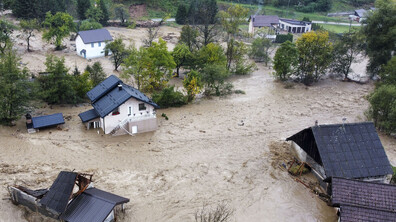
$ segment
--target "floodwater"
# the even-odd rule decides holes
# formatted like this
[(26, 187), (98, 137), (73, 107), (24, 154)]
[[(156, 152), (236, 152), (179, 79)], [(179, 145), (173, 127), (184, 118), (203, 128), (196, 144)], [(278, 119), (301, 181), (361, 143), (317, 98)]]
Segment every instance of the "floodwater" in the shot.
[[(288, 143), (284, 142), (285, 138), (305, 128), (313, 125), (316, 119), (321, 124), (342, 122), (342, 118), (347, 118), (347, 122), (365, 121), (364, 112), (369, 105), (365, 98), (374, 88), (373, 84), (360, 85), (329, 79), (324, 80), (309, 88), (299, 84), (287, 90), (282, 84), (275, 81), (270, 74), (274, 71), (259, 64), (259, 69), (251, 75), (231, 78), (235, 88), (247, 93), (218, 98), (202, 98), (184, 107), (158, 110), (159, 129), (154, 132), (130, 136), (111, 137), (94, 130), (86, 131), (77, 114), (91, 108), (88, 104), (77, 106), (52, 106), (42, 105), (34, 111), (36, 115), (62, 112), (67, 119), (62, 130), (52, 129), (44, 130), (34, 134), (27, 134), (23, 120), (18, 121), (15, 127), (0, 127), (0, 217), (0, 221), (52, 221), (13, 205), (7, 200), (8, 194), (5, 188), (10, 185), (17, 184), (33, 188), (49, 187), (61, 170), (72, 170), (94, 174), (95, 187), (129, 198), (130, 202), (126, 206), (126, 212), (120, 221), (194, 221), (194, 213), (204, 205), (214, 206), (222, 202), (228, 203), (229, 208), (234, 209), (233, 221), (243, 222), (260, 221), (336, 221), (336, 212), (302, 184), (293, 180), (280, 165), (291, 160), (292, 155)], [(381, 136), (392, 164), (396, 164), (396, 144), (393, 139)], [(23, 55), (22, 62), (32, 61), (43, 56), (42, 52)], [(73, 52), (66, 53), (70, 65)], [(169, 117), (168, 121), (160, 117), (163, 112)], [(364, 71), (365, 64), (354, 66)], [(77, 58), (81, 67), (84, 61)], [(134, 32), (125, 28), (123, 32)], [(175, 84), (180, 84), (180, 80), (174, 80)]]

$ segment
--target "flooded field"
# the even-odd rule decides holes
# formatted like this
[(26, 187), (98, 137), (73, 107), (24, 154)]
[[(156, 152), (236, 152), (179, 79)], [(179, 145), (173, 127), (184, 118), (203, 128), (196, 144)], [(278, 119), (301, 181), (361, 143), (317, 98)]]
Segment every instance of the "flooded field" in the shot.
[[(299, 84), (287, 90), (270, 75), (274, 71), (259, 64), (259, 69), (251, 75), (231, 78), (235, 87), (247, 93), (222, 98), (200, 99), (184, 107), (158, 110), (159, 129), (155, 132), (129, 136), (111, 137), (94, 130), (86, 131), (77, 114), (90, 108), (89, 103), (78, 106), (45, 106), (36, 110), (34, 114), (48, 114), (60, 112), (68, 119), (62, 130), (50, 129), (27, 135), (23, 119), (14, 127), (0, 127), (0, 207), (0, 221), (52, 221), (31, 213), (11, 204), (6, 189), (8, 185), (20, 184), (32, 188), (49, 187), (60, 170), (73, 170), (81, 172), (94, 173), (94, 186), (131, 199), (126, 206), (126, 215), (119, 221), (194, 221), (194, 213), (205, 204), (213, 206), (225, 200), (235, 211), (233, 220), (238, 222), (265, 221), (336, 221), (336, 211), (327, 205), (301, 184), (294, 181), (279, 165), (291, 156), (288, 143), (284, 142), (285, 138), (305, 128), (313, 125), (316, 119), (321, 124), (342, 122), (342, 118), (347, 118), (347, 122), (365, 121), (364, 112), (369, 105), (365, 97), (374, 89), (373, 84), (360, 85), (330, 79), (324, 80), (309, 88)], [(60, 55), (64, 55), (69, 66), (76, 64), (82, 68), (95, 61), (101, 61), (108, 73), (113, 73), (111, 64), (106, 57), (88, 62), (72, 53), (56, 52)], [(37, 63), (45, 61), (45, 53), (41, 51), (22, 55), (22, 61), (38, 71), (44, 68)], [(396, 141), (381, 135), (382, 141), (392, 164), (396, 165)], [(110, 28), (111, 34), (120, 33), (125, 35), (143, 31)], [(137, 40), (140, 34), (130, 34), (129, 38)], [(161, 113), (167, 113), (168, 121), (161, 117)], [(365, 64), (354, 66), (364, 71)], [(177, 32), (172, 28), (166, 27), (167, 32)], [(174, 80), (175, 84), (179, 84), (180, 80)]]

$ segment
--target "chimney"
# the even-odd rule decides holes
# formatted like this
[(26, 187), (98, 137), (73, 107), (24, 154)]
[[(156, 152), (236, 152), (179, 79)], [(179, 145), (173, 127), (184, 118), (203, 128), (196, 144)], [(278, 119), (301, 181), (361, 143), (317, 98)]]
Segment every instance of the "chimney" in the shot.
[(118, 86), (119, 91), (120, 90), (122, 90), (122, 85), (120, 83)]
[(318, 126), (318, 120), (315, 120), (315, 126)]

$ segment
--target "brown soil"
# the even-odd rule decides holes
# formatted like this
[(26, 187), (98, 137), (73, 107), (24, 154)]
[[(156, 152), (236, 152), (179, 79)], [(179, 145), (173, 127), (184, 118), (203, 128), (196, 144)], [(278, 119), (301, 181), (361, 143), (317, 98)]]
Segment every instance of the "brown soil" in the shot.
[(131, 18), (135, 19), (138, 18), (149, 15), (147, 13), (147, 9), (146, 4), (134, 4), (129, 7), (129, 11)]

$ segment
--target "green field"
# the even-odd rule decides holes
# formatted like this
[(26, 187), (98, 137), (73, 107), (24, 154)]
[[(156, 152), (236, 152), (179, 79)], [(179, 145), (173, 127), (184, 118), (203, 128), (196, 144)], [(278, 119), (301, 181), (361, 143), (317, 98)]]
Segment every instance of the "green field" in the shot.
[[(320, 24), (324, 29), (335, 33), (342, 33), (349, 32), (349, 26), (336, 25), (326, 24)], [(360, 27), (351, 27), (351, 31), (352, 30), (360, 29)]]

